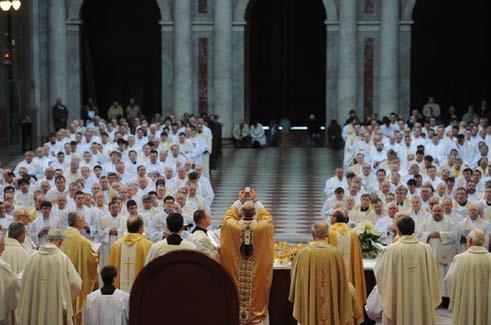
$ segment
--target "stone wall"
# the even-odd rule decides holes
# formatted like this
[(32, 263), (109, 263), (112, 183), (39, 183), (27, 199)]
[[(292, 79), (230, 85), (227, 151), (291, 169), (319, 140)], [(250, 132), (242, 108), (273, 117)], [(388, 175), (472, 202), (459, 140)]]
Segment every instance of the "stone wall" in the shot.
[[(161, 9), (162, 61), (162, 111), (164, 115), (181, 113), (188, 109), (194, 113), (205, 112), (218, 114), (225, 126), (224, 137), (231, 137), (231, 126), (240, 119), (248, 117), (248, 103), (246, 90), (245, 15), (249, 0), (182, 0), (175, 6), (177, 0), (157, 0)], [(322, 0), (326, 9), (327, 50), (326, 121), (333, 119), (344, 121), (350, 109), (357, 109), (361, 117), (372, 112), (386, 114), (395, 111), (406, 115), (410, 108), (410, 59), (411, 15), (415, 0)], [(53, 104), (54, 91), (50, 88), (66, 89), (67, 102), (72, 116), (79, 114), (81, 99), (80, 28), (83, 23), (80, 16), (83, 0), (33, 0), (29, 10), (31, 21), (32, 86), (33, 109), (36, 113), (36, 136), (41, 137), (47, 135), (50, 123), (48, 108)], [(65, 58), (55, 58), (50, 53), (64, 54)]]

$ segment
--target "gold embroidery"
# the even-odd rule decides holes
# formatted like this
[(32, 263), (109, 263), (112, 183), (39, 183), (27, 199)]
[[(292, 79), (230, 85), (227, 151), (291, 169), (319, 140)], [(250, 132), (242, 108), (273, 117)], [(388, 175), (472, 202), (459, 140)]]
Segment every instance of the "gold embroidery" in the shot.
[[(240, 253), (239, 266), (239, 271), (238, 286), (240, 306), (240, 320), (242, 324), (250, 321), (252, 300), (252, 281), (255, 268), (254, 253), (252, 257), (246, 259)], [(253, 245), (253, 232), (251, 228), (251, 221), (241, 221), (241, 245), (245, 243)]]

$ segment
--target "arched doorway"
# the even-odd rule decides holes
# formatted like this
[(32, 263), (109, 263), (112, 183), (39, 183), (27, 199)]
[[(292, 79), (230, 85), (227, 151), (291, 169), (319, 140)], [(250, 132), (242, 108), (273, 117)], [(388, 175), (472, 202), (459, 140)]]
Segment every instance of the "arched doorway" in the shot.
[(107, 0), (103, 1), (93, 0), (85, 0), (82, 11), (82, 64), (83, 98), (93, 97), (95, 100), (103, 117), (113, 100), (119, 101), (124, 108), (128, 101), (132, 96), (148, 118), (154, 113), (161, 113), (161, 59), (161, 50), (160, 11), (157, 1)]
[(426, 102), (429, 96), (434, 96), (441, 106), (443, 115), (451, 104), (455, 106), (460, 116), (467, 111), (467, 105), (473, 105), (477, 109), (482, 99), (491, 100), (491, 48), (490, 44), (491, 32), (490, 20), (491, 16), (491, 5), (489, 0), (477, 0), (470, 2), (438, 0), (421, 0), (416, 3), (413, 13), (414, 24), (412, 37), (411, 88), (411, 100), (413, 109), (421, 109)]
[(246, 98), (249, 102), (251, 120), (256, 120), (267, 125), (272, 120), (278, 120), (283, 117), (288, 117), (293, 125), (304, 125), (309, 114), (313, 113), (323, 122), (325, 121), (326, 91), (326, 28), (324, 23), (326, 18), (325, 8), (321, 0), (300, 1), (296, 0), (251, 0), (246, 13)]

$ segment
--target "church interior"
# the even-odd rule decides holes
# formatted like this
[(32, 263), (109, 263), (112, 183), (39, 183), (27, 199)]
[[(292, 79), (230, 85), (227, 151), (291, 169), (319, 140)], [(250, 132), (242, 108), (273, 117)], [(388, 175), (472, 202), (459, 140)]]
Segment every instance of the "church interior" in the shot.
[(491, 324), (491, 109), (491, 2), (487, 0), (459, 1), (433, 0), (0, 0), (0, 302), (0, 325), (50, 324), (104, 325), (109, 324), (314, 325), (332, 324), (475, 325)]

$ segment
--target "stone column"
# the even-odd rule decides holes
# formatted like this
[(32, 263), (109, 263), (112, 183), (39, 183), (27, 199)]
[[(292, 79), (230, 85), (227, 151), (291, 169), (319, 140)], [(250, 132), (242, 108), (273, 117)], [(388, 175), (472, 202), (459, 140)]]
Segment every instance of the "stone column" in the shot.
[(8, 92), (8, 70), (6, 66), (0, 64), (0, 157), (1, 167), (7, 166), (8, 161), (8, 157), (9, 149), (8, 151), (10, 125), (9, 124), (10, 120), (9, 111), (10, 100)]
[(82, 76), (80, 55), (83, 50), (80, 39), (80, 28), (82, 21), (80, 20), (69, 20), (67, 23), (67, 54), (68, 52), (67, 61), (68, 61), (67, 68), (67, 75), (70, 76), (67, 81), (67, 94), (68, 98), (64, 100), (70, 111), (70, 120), (80, 116), (80, 108), (84, 99), (81, 98), (81, 80)]
[(245, 97), (245, 28), (246, 21), (233, 22), (233, 43), (232, 84), (232, 93), (233, 111), (232, 124), (242, 119), (247, 119), (250, 117), (245, 114), (246, 110)]
[(380, 87), (379, 94), (380, 98), (379, 111), (379, 117), (387, 116), (392, 112), (398, 113), (399, 109), (399, 88), (398, 79), (399, 71), (398, 67), (399, 49), (398, 43), (399, 27), (399, 12), (400, 8), (399, 1), (389, 0), (382, 0), (381, 7), (381, 26), (380, 51), (381, 55), (380, 76)]
[(401, 21), (399, 24), (399, 64), (398, 62), (399, 70), (399, 113), (405, 119), (409, 118), (410, 112), (411, 100), (411, 41), (412, 21)]
[(357, 76), (357, 12), (357, 0), (344, 0), (339, 2), (339, 53), (338, 76), (337, 99), (337, 120), (342, 125), (349, 115), (349, 111), (353, 109), (357, 110)]
[(164, 22), (160, 21), (161, 29), (161, 51), (162, 77), (161, 75), (162, 83), (162, 116), (166, 116), (173, 115), (175, 112), (173, 107), (174, 105), (174, 32), (173, 22)]
[(179, 0), (174, 2), (174, 110), (176, 117), (180, 117), (185, 113), (192, 113), (192, 45), (191, 4), (191, 0)]
[(336, 110), (337, 104), (338, 69), (339, 63), (338, 59), (339, 51), (338, 44), (339, 26), (338, 21), (326, 21), (327, 36), (326, 47), (327, 58), (326, 61), (326, 110), (325, 114), (326, 124), (327, 127), (332, 119), (338, 119), (337, 108)]
[(232, 12), (232, 1), (228, 0), (215, 0), (214, 22), (214, 97), (215, 107), (214, 112), (218, 114), (223, 125), (222, 136), (229, 139), (232, 135), (233, 118), (232, 103)]
[[(66, 25), (66, 16), (65, 1), (61, 0), (48, 0), (48, 81), (48, 105), (47, 109), (51, 110), (51, 108), (56, 102), (56, 98), (61, 98), (66, 105), (67, 101), (67, 48)], [(70, 107), (69, 121), (79, 115), (74, 113), (79, 111), (78, 107), (76, 108)], [(52, 117), (50, 111), (49, 116), (49, 126), (53, 125)]]

